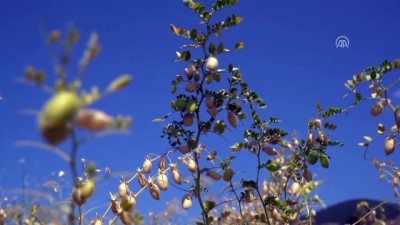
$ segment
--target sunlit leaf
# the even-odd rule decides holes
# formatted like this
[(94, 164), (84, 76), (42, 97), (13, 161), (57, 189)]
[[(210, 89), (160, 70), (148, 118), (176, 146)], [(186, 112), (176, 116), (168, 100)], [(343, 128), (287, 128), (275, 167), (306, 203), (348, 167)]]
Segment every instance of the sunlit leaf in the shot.
[(188, 31), (182, 28), (177, 28), (175, 25), (171, 24), (170, 23), (170, 28), (175, 34), (180, 36), (184, 36), (186, 35)]
[(367, 136), (363, 136), (363, 137), (366, 141), (371, 142), (373, 139), (371, 137)]
[(244, 43), (242, 42), (238, 42), (235, 46), (235, 50), (238, 50), (244, 47)]
[(122, 89), (129, 85), (132, 81), (132, 76), (128, 74), (125, 74), (120, 76), (110, 83), (110, 84), (107, 89), (110, 92), (117, 91)]
[(233, 17), (234, 24), (236, 25), (240, 24), (243, 20), (243, 18), (235, 15)]
[(151, 121), (153, 122), (163, 122), (166, 120), (163, 118), (156, 118)]
[(369, 143), (359, 142), (361, 143), (358, 143), (359, 146), (364, 147), (368, 147), (369, 145)]

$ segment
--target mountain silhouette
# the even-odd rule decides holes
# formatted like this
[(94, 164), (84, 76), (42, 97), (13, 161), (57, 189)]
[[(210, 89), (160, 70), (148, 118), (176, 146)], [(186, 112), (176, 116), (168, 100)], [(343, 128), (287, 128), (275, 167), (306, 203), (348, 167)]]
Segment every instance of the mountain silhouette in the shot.
[[(373, 208), (382, 203), (382, 201), (367, 199), (353, 199), (347, 201), (341, 202), (331, 206), (325, 209), (318, 211), (315, 219), (317, 224), (322, 225), (337, 225), (352, 224), (358, 221), (360, 215), (357, 211), (357, 205), (361, 202), (368, 202), (369, 207)], [(378, 219), (384, 219), (387, 225), (393, 224), (394, 225), (400, 225), (400, 205), (395, 203), (385, 203), (380, 208), (375, 210)], [(370, 210), (365, 210), (366, 213)]]

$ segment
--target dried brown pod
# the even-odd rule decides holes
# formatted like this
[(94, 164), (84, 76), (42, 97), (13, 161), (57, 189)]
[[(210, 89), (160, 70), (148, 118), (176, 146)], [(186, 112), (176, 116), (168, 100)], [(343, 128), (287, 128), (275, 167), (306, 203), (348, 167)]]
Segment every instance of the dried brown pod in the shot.
[(177, 169), (173, 169), (173, 179), (176, 184), (181, 185), (183, 182), (182, 176), (181, 172)]
[(150, 182), (149, 185), (149, 191), (152, 198), (156, 200), (160, 200), (160, 190), (157, 184), (156, 184), (152, 182)]
[(169, 186), (168, 177), (165, 173), (161, 171), (158, 175), (156, 181), (157, 179), (157, 184), (160, 190), (165, 191), (167, 190)]
[(388, 155), (392, 154), (395, 150), (397, 142), (396, 140), (396, 136), (390, 136), (386, 138), (384, 142), (384, 150), (386, 154), (387, 155)]
[(221, 179), (222, 177), (222, 175), (215, 171), (209, 171), (208, 170), (207, 175), (214, 180), (216, 180), (216, 181)]
[(228, 119), (229, 123), (233, 128), (237, 128), (239, 120), (238, 119), (237, 115), (231, 111), (228, 111)]

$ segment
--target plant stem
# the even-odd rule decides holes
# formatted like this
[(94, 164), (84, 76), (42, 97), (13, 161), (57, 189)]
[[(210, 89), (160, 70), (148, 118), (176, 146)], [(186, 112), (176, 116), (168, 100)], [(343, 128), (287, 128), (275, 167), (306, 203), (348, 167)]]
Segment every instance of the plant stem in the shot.
[(241, 201), (234, 188), (233, 185), (232, 181), (230, 181), (229, 184), (232, 191), (233, 192), (238, 203), (239, 209), (240, 214), (242, 218), (242, 222), (247, 225), (248, 224), (244, 217), (244, 215), (242, 209)]
[[(74, 129), (71, 133), (72, 142), (72, 146), (70, 160), (69, 164), (72, 176), (72, 183), (75, 187), (76, 185), (76, 179), (78, 176), (78, 172), (76, 167), (77, 165), (76, 163), (77, 159), (77, 155), (79, 146), (79, 142), (78, 141)], [(71, 201), (70, 206), (70, 213), (68, 217), (69, 221), (69, 224), (74, 225), (75, 223), (75, 202), (73, 201)], [(79, 219), (81, 216), (81, 211), (79, 208)]]

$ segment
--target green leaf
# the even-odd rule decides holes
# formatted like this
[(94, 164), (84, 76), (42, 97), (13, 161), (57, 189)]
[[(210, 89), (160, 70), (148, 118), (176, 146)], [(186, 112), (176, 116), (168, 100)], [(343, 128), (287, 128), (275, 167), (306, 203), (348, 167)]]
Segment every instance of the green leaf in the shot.
[(187, 61), (190, 60), (191, 56), (191, 55), (190, 51), (182, 51), (184, 52), (180, 53), (180, 56), (179, 56), (181, 60)]
[(327, 155), (323, 154), (321, 154), (320, 157), (320, 162), (322, 167), (325, 168), (329, 168), (329, 163), (330, 165), (329, 158)]
[(236, 25), (240, 24), (243, 20), (243, 18), (239, 16), (234, 15), (233, 18), (234, 24)]
[(231, 6), (232, 6), (238, 3), (240, 1), (238, 0), (230, 0), (229, 2)]
[(356, 103), (362, 100), (362, 96), (358, 91), (355, 95), (355, 101)]
[(216, 203), (213, 201), (206, 201), (206, 207), (208, 211), (211, 211), (214, 207), (215, 209)]
[(221, 42), (218, 46), (217, 52), (219, 53), (223, 53), (225, 48), (224, 49), (224, 44)]
[(376, 79), (378, 75), (376, 71), (375, 70), (371, 72), (370, 75), (371, 79), (374, 80)]
[(210, 54), (213, 55), (214, 55), (215, 51), (216, 51), (216, 47), (214, 43), (210, 43), (208, 49)]
[(221, 77), (219, 73), (216, 73), (212, 75), (213, 80), (217, 81), (218, 83), (221, 79)]
[(189, 33), (189, 38), (192, 39), (196, 39), (197, 35), (197, 30), (196, 29), (192, 29)]
[(262, 109), (267, 108), (267, 107), (266, 103), (261, 103), (257, 106)]
[(318, 160), (318, 152), (316, 150), (312, 150), (308, 155), (308, 160), (309, 164), (314, 165)]
[(242, 42), (238, 42), (237, 44), (236, 42), (235, 49), (236, 50), (238, 50), (244, 48), (244, 43)]
[(343, 112), (343, 109), (341, 108), (335, 107), (331, 107), (322, 114), (323, 118), (326, 118), (334, 115), (339, 114)]
[(266, 166), (269, 171), (274, 172), (278, 171), (280, 169), (280, 165), (277, 163), (270, 160), (268, 160)]

